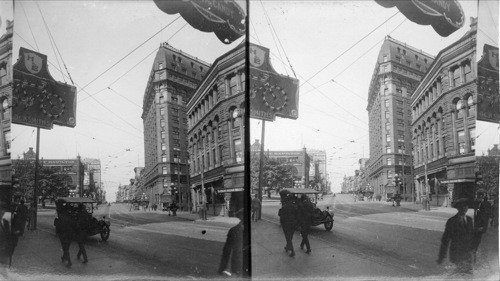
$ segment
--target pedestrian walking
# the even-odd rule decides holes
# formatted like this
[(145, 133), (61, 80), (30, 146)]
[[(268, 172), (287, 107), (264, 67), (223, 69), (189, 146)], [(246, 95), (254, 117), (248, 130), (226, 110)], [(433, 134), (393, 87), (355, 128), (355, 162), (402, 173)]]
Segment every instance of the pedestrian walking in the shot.
[(261, 206), (261, 202), (258, 197), (258, 194), (255, 194), (255, 196), (252, 200), (251, 204), (251, 208), (252, 214), (251, 213), (252, 221), (256, 221), (258, 220), (260, 216)]
[(466, 215), (469, 206), (468, 199), (462, 198), (456, 201), (454, 207), (458, 209), (458, 213), (446, 222), (445, 230), (442, 237), (437, 263), (441, 264), (448, 252), (449, 247), (449, 260), (456, 265), (456, 273), (472, 273), (472, 265), (474, 241), (474, 231), (472, 218)]
[[(243, 257), (249, 254), (248, 251), (248, 247), (244, 247), (243, 242), (243, 236), (245, 231), (243, 221), (243, 214), (244, 210), (241, 209), (235, 213), (235, 217), (240, 219), (239, 223), (231, 228), (228, 232), (227, 236), (226, 241), (223, 248), (222, 255), (218, 271), (219, 274), (223, 274), (230, 275), (234, 274), (237, 276), (242, 276), (248, 269), (243, 263)], [(231, 272), (228, 272), (228, 264), (231, 260)]]
[(31, 230), (32, 231), (34, 227), (34, 223), (35, 213), (34, 203), (30, 203), (30, 206), (28, 210), (27, 225), (27, 230)]
[(292, 242), (293, 236), (297, 226), (297, 212), (296, 208), (292, 202), (288, 195), (283, 202), (283, 206), (279, 211), (280, 221), (282, 226), (286, 241), (285, 251), (288, 253), (290, 250), (290, 257), (294, 257), (295, 254)]
[(9, 210), (8, 204), (0, 195), (0, 267), (10, 266), (12, 261), (12, 257), (13, 253), (18, 241), (17, 236), (13, 235), (11, 227), (12, 225), (12, 214)]
[(310, 244), (308, 237), (313, 218), (314, 207), (307, 196), (308, 195), (303, 195), (299, 204), (298, 215), (298, 219), (301, 231), (302, 240), (300, 246), (303, 251), (305, 245), (306, 247), (306, 253), (311, 253), (311, 249)]
[(86, 232), (90, 225), (92, 219), (90, 214), (86, 212), (85, 208), (82, 203), (79, 207), (79, 211), (77, 214), (77, 221), (73, 239), (77, 242), (79, 249), (77, 255), (77, 259), (80, 260), (80, 257), (83, 256), (83, 263), (88, 263), (88, 259), (84, 243), (86, 236)]
[(67, 207), (62, 207), (57, 211), (58, 215), (58, 220), (55, 222), (56, 232), (60, 240), (61, 246), (63, 253), (61, 260), (64, 264), (65, 260), (67, 262), (66, 267), (72, 267), (71, 257), (70, 259), (69, 249), (75, 228), (75, 220), (72, 218), (67, 209)]
[(17, 236), (21, 236), (24, 234), (27, 218), (28, 220), (28, 209), (25, 205), (25, 204), (24, 200), (20, 200), (19, 204), (16, 207), (14, 214), (14, 218), (12, 224), (12, 231), (13, 229), (15, 235)]
[(486, 195), (485, 195), (479, 205), (478, 208), (475, 220), (478, 228), (482, 228), (482, 233), (486, 232), (489, 225), (489, 220), (491, 216), (491, 205), (488, 200), (488, 196)]

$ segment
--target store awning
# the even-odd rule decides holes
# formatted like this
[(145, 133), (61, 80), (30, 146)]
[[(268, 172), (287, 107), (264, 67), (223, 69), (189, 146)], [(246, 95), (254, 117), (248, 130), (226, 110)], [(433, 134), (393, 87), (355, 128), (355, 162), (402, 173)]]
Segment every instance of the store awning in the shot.
[(475, 181), (475, 179), (447, 179), (445, 180), (440, 180), (440, 183), (445, 183), (443, 184), (452, 183), (458, 183), (469, 182), (474, 183)]
[(217, 190), (218, 193), (222, 193), (239, 192), (243, 192), (244, 190), (244, 188), (228, 188), (226, 189), (221, 189)]

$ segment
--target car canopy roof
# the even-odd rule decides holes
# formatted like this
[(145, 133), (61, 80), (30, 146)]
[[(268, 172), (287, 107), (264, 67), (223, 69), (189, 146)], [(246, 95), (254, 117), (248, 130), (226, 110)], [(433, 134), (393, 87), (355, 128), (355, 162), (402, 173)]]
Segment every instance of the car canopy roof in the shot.
[(313, 189), (301, 188), (285, 188), (280, 191), (280, 194), (287, 194), (285, 193), (294, 194), (317, 194), (322, 193), (318, 191)]
[(61, 197), (56, 200), (56, 203), (95, 203), (95, 201), (89, 198), (81, 197)]

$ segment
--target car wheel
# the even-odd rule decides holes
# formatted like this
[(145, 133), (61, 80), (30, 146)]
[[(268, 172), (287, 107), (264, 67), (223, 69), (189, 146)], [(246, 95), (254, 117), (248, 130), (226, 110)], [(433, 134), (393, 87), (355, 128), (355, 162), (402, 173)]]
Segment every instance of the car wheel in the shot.
[(108, 226), (104, 226), (103, 229), (102, 228), (100, 235), (103, 242), (104, 240), (104, 242), (108, 240), (110, 235), (110, 228)]
[(328, 221), (324, 223), (324, 226), (327, 231), (330, 231), (333, 227), (333, 220), (332, 216), (328, 215), (327, 220)]

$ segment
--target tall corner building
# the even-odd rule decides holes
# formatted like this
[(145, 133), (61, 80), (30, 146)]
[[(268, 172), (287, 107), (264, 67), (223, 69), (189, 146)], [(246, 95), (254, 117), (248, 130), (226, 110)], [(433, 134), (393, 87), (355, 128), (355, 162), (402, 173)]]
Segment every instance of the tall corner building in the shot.
[[(368, 104), (367, 109), (369, 117), (369, 134), (370, 156), (368, 164), (368, 181), (373, 190), (375, 196), (380, 195), (384, 198), (392, 197), (396, 192), (405, 197), (412, 197), (413, 181), (411, 176), (412, 162), (411, 107), (411, 96), (422, 78), (434, 60), (433, 56), (411, 46), (387, 36), (380, 50), (369, 87)], [(402, 185), (397, 187), (393, 181), (396, 174), (402, 178)]]
[(187, 128), (186, 107), (187, 103), (202, 80), (211, 65), (173, 47), (167, 43), (162, 43), (156, 55), (144, 95), (142, 116), (144, 128), (145, 163), (143, 185), (151, 204), (157, 204), (168, 203), (175, 200), (182, 210), (187, 209), (190, 201), (188, 152), (187, 143)]
[(190, 179), (193, 208), (197, 210), (207, 207), (209, 213), (215, 215), (234, 216), (235, 212), (245, 207), (244, 194), (249, 190), (244, 181), (245, 164), (245, 125), (244, 121), (246, 88), (245, 90), (246, 45), (242, 43), (216, 59), (208, 71), (206, 76), (189, 101), (187, 106), (188, 124), (188, 138), (190, 161)]
[(0, 186), (11, 186), (11, 158), (10, 147), (11, 115), (12, 93), (12, 55), (13, 33), (13, 21), (6, 20), (6, 31), (0, 38)]

